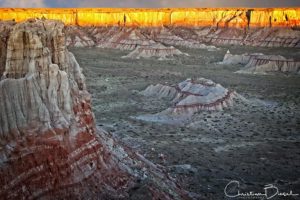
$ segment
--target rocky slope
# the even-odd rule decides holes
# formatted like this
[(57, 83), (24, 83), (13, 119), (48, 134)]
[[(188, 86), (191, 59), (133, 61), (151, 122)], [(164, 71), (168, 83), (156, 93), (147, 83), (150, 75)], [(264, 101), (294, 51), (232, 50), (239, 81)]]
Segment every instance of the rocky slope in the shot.
[(219, 49), (214, 46), (208, 46), (204, 44), (198, 40), (198, 37), (193, 37), (196, 36), (191, 33), (192, 32), (182, 34), (178, 33), (174, 30), (178, 30), (180, 31), (183, 29), (181, 28), (173, 30), (175, 29), (173, 27), (169, 28), (165, 27), (161, 27), (157, 28), (146, 28), (142, 30), (143, 34), (147, 35), (150, 38), (157, 42), (167, 45), (181, 46), (182, 47), (200, 49), (206, 49), (210, 51), (214, 51)]
[(67, 36), (66, 43), (67, 46), (80, 47), (91, 47), (95, 45), (95, 41), (90, 36), (87, 32), (81, 30), (80, 27), (76, 26), (68, 26), (66, 29)]
[(1, 56), (5, 61), (5, 69), (1, 62), (0, 101), (0, 195), (3, 199), (120, 199), (138, 198), (140, 194), (144, 199), (183, 199), (190, 198), (175, 183), (171, 178), (164, 174), (163, 169), (148, 161), (139, 154), (126, 147), (122, 147), (114, 137), (108, 133), (95, 127), (94, 116), (91, 110), (91, 98), (86, 89), (84, 76), (81, 69), (72, 53), (67, 50), (64, 24), (54, 20), (30, 20), (19, 24), (5, 23), (0, 25), (1, 30), (8, 30), (1, 33), (1, 37), (7, 38), (3, 42), (7, 48), (1, 52)]
[[(142, 57), (146, 58), (155, 57), (159, 59), (164, 59), (169, 58), (174, 56), (172, 55), (187, 55), (176, 48), (172, 46), (168, 46), (173, 44), (187, 47), (196, 48), (207, 49), (211, 51), (218, 49), (213, 46), (207, 46), (198, 42), (194, 42), (186, 41), (178, 37), (167, 31), (163, 31), (169, 33), (170, 38), (179, 38), (178, 40), (169, 39), (165, 40), (160, 40), (156, 37), (152, 37), (153, 34), (148, 35), (145, 31), (136, 28), (120, 27), (109, 27), (105, 29), (103, 27), (99, 27), (79, 28), (75, 26), (70, 26), (72, 27), (67, 27), (67, 33), (68, 37), (67, 41), (67, 45), (75, 47), (79, 47), (86, 46), (86, 47), (95, 46), (100, 48), (117, 49), (126, 51), (127, 50), (133, 50), (132, 52), (122, 58), (129, 58), (138, 59)], [(167, 44), (163, 45), (162, 43)], [(159, 34), (155, 34), (156, 36)], [(96, 42), (89, 42), (94, 41)]]
[(104, 48), (108, 48), (124, 50), (133, 50), (139, 46), (148, 47), (156, 43), (153, 40), (149, 39), (138, 30), (139, 29), (129, 28), (130, 29), (124, 28), (119, 29), (111, 28), (114, 30), (110, 30), (111, 34), (106, 38), (102, 38), (102, 40), (97, 46), (97, 47)]
[(0, 78), (5, 69), (6, 58), (7, 50), (7, 42), (9, 34), (12, 28), (15, 23), (16, 22), (11, 21), (7, 21), (3, 22), (0, 21)]
[(183, 120), (190, 117), (199, 112), (204, 111), (221, 111), (226, 108), (234, 105), (236, 99), (245, 99), (234, 91), (229, 90), (225, 88), (219, 84), (217, 84), (210, 80), (202, 78), (196, 79), (188, 79), (176, 85), (165, 85), (161, 84), (153, 85), (148, 86), (145, 90), (141, 91), (140, 94), (147, 97), (161, 98), (170, 99), (172, 106), (163, 111), (156, 114), (144, 115), (136, 117), (136, 119), (150, 121), (158, 121), (168, 123), (173, 123), (170, 121)]
[(238, 73), (257, 74), (266, 74), (279, 72), (282, 73), (290, 73), (299, 74), (300, 72), (300, 61), (297, 61), (293, 59), (288, 59), (282, 56), (278, 55), (265, 55), (261, 53), (248, 54), (236, 55), (231, 54), (229, 50), (228, 50), (224, 57), (223, 61), (218, 64), (223, 64), (230, 65), (241, 64), (245, 66), (240, 70), (236, 72)]
[[(295, 28), (286, 27), (284, 28), (280, 27), (250, 28), (215, 27), (211, 26), (207, 27), (175, 27), (171, 26), (169, 27), (137, 27), (133, 28), (123, 27), (80, 27), (81, 33), (73, 29), (69, 29), (68, 33), (71, 37), (69, 45), (74, 47), (77, 42), (85, 45), (83, 46), (91, 46), (86, 42), (92, 40), (95, 44), (95, 46), (110, 48), (120, 47), (121, 50), (123, 46), (131, 48), (142, 45), (147, 45), (154, 41), (166, 45), (180, 46), (188, 48), (206, 49), (210, 51), (218, 50), (215, 46), (207, 45), (204, 44), (223, 45), (243, 45), (269, 47), (287, 47), (300, 48), (300, 31)], [(129, 35), (123, 33), (131, 31), (139, 33), (139, 37), (134, 39)], [(119, 40), (118, 38), (123, 38)]]
[[(164, 44), (184, 46), (194, 48), (207, 48), (201, 43), (209, 43), (219, 45), (229, 44), (240, 45), (246, 45), (272, 47), (300, 47), (300, 8), (274, 8), (256, 9), (236, 8), (228, 9), (224, 8), (214, 9), (185, 9), (181, 8), (163, 9), (92, 9), (85, 8), (79, 9), (16, 9), (2, 8), (0, 14), (0, 19), (7, 20), (23, 21), (30, 18), (36, 18), (59, 19), (67, 24), (72, 26), (69, 31), (70, 35), (69, 41), (69, 45), (74, 46), (110, 46), (106, 42), (115, 37), (108, 34), (119, 34), (123, 31), (114, 27), (135, 27), (135, 30), (150, 33), (145, 35), (150, 40), (155, 40)], [(85, 29), (74, 28), (74, 26), (88, 27)], [(160, 33), (155, 35), (153, 32)]]
[(184, 56), (189, 56), (188, 54), (184, 53), (177, 49), (172, 46), (171, 47), (167, 47), (161, 44), (153, 44), (155, 45), (147, 46), (139, 46), (134, 50), (127, 55), (122, 57), (123, 58), (129, 58), (136, 59), (145, 58), (149, 58), (154, 57), (159, 59), (160, 60), (171, 59), (175, 56), (186, 55)]

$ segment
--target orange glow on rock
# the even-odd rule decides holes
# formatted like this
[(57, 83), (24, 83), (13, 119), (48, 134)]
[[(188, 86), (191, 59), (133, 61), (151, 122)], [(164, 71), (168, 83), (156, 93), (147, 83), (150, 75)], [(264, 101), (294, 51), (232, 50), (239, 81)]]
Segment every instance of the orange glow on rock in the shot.
[(11, 20), (13, 19), (18, 22), (33, 18), (41, 18), (62, 20), (66, 25), (95, 26), (207, 26), (230, 27), (247, 27), (248, 25), (252, 27), (264, 27), (268, 26), (277, 27), (291, 27), (300, 25), (300, 8), (271, 8), (267, 9), (227, 8), (202, 8), (198, 9), (194, 8), (181, 8), (147, 9), (134, 9), (128, 8), (124, 9), (102, 8), (73, 8), (68, 9), (58, 8), (60, 9), (36, 8), (25, 9), (19, 8), (0, 8), (0, 19), (5, 20)]

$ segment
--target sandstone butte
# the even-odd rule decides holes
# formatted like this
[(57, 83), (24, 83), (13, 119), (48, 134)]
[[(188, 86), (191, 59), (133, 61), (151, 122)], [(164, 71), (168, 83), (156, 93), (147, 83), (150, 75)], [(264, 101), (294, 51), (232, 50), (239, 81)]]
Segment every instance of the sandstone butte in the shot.
[(11, 20), (13, 19), (17, 22), (24, 21), (31, 18), (38, 18), (55, 19), (63, 21), (67, 25), (94, 26), (179, 26), (207, 26), (230, 27), (298, 27), (300, 24), (300, 8), (214, 8), (174, 8), (152, 9), (140, 9), (128, 8), (124, 9), (112, 8), (56, 8), (32, 8), (28, 9), (16, 8), (0, 8), (0, 20)]
[(166, 174), (162, 168), (152, 163), (136, 152), (122, 144), (110, 134), (96, 127), (93, 113), (91, 109), (91, 96), (88, 92), (85, 83), (85, 78), (75, 57), (66, 47), (65, 25), (61, 22), (56, 20), (43, 20), (32, 19), (17, 24), (11, 21), (1, 22), (0, 27), (1, 48), (0, 53), (0, 72), (1, 76), (0, 83), (0, 199), (130, 199), (140, 199), (134, 196), (141, 187), (143, 194), (153, 197), (152, 199), (189, 199), (188, 194), (179, 187), (173, 179)]

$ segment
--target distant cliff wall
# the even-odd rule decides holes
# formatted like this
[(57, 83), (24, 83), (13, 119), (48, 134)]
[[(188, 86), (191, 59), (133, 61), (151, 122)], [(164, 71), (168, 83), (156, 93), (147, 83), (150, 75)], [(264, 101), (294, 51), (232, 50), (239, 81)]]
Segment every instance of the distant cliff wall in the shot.
[(300, 8), (274, 8), (244, 9), (233, 8), (229, 9), (223, 8), (210, 9), (200, 8), (201, 9), (188, 8), (140, 9), (124, 9), (98, 8), (60, 9), (38, 9), (2, 8), (0, 11), (0, 20), (11, 20), (13, 19), (18, 22), (26, 20), (30, 18), (41, 18), (62, 20), (66, 25), (97, 26), (166, 26), (207, 26), (230, 27), (296, 27), (300, 26)]

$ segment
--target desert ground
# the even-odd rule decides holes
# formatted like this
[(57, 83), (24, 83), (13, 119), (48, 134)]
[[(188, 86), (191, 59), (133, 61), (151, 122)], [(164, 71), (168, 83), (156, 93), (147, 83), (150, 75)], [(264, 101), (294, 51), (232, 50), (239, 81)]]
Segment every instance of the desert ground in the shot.
[[(167, 173), (179, 180), (183, 188), (193, 193), (200, 199), (226, 199), (224, 188), (230, 181), (235, 180), (240, 182), (240, 190), (247, 191), (263, 192), (264, 185), (271, 184), (276, 185), (280, 192), (287, 192), (300, 193), (300, 77), (296, 75), (279, 74), (267, 75), (256, 75), (234, 74), (243, 66), (239, 65), (234, 66), (218, 65), (228, 48), (232, 54), (252, 53), (257, 52), (283, 56), (296, 59), (300, 59), (300, 50), (287, 48), (267, 48), (232, 46), (222, 46), (219, 51), (210, 52), (206, 50), (178, 48), (191, 56), (179, 56), (171, 60), (159, 61), (155, 58), (135, 60), (120, 58), (130, 52), (95, 48), (70, 48), (76, 57), (85, 74), (88, 88), (92, 95), (92, 104), (98, 126), (112, 133), (125, 144), (132, 147), (150, 160), (165, 167)], [(235, 91), (248, 101), (237, 102), (234, 106), (223, 111), (202, 111), (196, 114), (192, 118), (180, 123), (167, 123), (143, 121), (135, 119), (136, 116), (160, 112), (169, 106), (169, 100), (144, 97), (137, 93), (151, 84), (164, 83), (173, 84), (178, 83), (188, 78), (197, 78), (204, 77)]]

